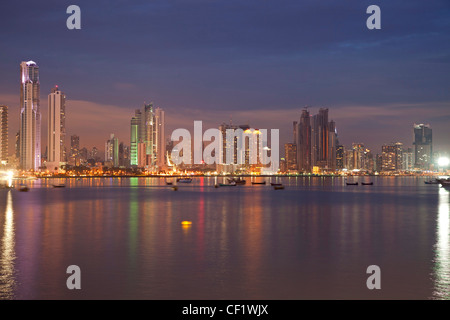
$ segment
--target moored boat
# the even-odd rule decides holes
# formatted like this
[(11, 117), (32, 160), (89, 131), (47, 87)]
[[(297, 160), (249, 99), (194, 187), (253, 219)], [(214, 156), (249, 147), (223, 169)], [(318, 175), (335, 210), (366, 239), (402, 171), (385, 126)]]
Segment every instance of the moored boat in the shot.
[(238, 185), (244, 185), (246, 184), (246, 180), (243, 179), (239, 177), (240, 178), (229, 178), (227, 179), (229, 183), (233, 183), (233, 182), (237, 184)]
[(362, 185), (373, 185), (373, 182), (361, 182)]
[(266, 181), (259, 182), (253, 181), (252, 180), (252, 184), (255, 185), (265, 185), (266, 183)]
[(448, 179), (437, 179), (438, 182), (441, 186), (446, 187), (450, 187), (450, 178), (446, 178)]
[(192, 178), (179, 178), (178, 177), (177, 182), (184, 183), (190, 183), (192, 182)]
[(346, 185), (358, 185), (358, 182), (346, 182)]

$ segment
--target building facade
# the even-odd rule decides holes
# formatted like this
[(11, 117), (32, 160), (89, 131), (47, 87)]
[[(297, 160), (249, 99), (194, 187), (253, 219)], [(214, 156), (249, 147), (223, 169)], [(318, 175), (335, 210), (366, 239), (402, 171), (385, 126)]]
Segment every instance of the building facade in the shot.
[(66, 157), (65, 152), (65, 137), (66, 133), (65, 120), (65, 103), (66, 97), (64, 93), (59, 90), (58, 86), (55, 86), (51, 91), (48, 97), (48, 142), (47, 149), (48, 147), (47, 160), (47, 169), (60, 168), (65, 162)]
[(40, 100), (39, 67), (34, 61), (29, 61), (20, 63), (21, 73), (20, 100), (20, 168), (24, 170), (39, 170), (41, 163), (41, 123)]
[(2, 164), (6, 164), (8, 159), (8, 107), (5, 105), (0, 105), (0, 161)]
[(433, 160), (432, 159), (433, 152), (432, 143), (432, 130), (430, 125), (418, 124), (414, 124), (414, 143), (413, 141), (414, 149), (414, 164), (415, 168), (426, 170), (430, 169)]

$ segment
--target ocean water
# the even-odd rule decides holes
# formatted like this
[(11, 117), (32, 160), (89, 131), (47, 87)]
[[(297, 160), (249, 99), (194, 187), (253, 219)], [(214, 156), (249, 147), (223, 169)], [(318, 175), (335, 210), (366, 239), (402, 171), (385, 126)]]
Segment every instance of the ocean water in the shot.
[[(24, 182), (30, 186), (29, 192), (0, 189), (0, 299), (281, 299), (286, 300), (309, 299), (450, 299), (450, 246), (449, 190), (436, 185), (425, 185), (423, 177), (359, 177), (354, 180), (375, 182), (370, 186), (346, 186), (344, 178), (318, 177), (266, 177), (267, 185), (252, 185), (248, 176), (246, 185), (214, 188), (223, 178), (197, 177), (189, 184), (178, 184), (178, 191), (173, 191), (163, 178), (135, 178), (41, 179)], [(77, 265), (81, 271), (81, 290), (69, 290), (66, 284), (68, 278), (67, 267)], [(381, 288), (370, 290), (367, 286), (367, 268), (372, 265), (379, 266)], [(283, 183), (285, 190), (273, 190), (270, 181)], [(52, 188), (55, 183), (64, 183), (66, 188)], [(182, 221), (190, 221), (191, 225), (182, 225)]]

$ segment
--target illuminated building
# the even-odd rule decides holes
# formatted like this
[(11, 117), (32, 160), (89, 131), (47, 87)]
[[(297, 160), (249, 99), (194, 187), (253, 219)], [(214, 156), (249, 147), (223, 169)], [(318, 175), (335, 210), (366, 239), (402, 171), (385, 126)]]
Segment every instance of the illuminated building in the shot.
[(395, 160), (397, 159), (396, 152), (396, 146), (394, 145), (383, 145), (382, 148), (382, 164), (381, 171), (394, 171), (397, 169), (396, 166), (397, 161)]
[(144, 104), (144, 108), (143, 113), (137, 110), (135, 115), (132, 119), (131, 128), (131, 136), (130, 147), (131, 157), (130, 161), (131, 165), (139, 165), (139, 159), (137, 143), (143, 142), (145, 145), (145, 164), (144, 166), (151, 170), (160, 170), (164, 168), (166, 164), (165, 149), (165, 112), (159, 107), (154, 108), (153, 103), (148, 104)]
[(297, 147), (295, 144), (291, 143), (286, 143), (285, 146), (285, 155), (286, 171), (293, 171), (297, 170)]
[(66, 131), (65, 126), (65, 94), (59, 90), (58, 86), (55, 86), (51, 91), (48, 97), (48, 142), (47, 149), (48, 147), (47, 162), (47, 169), (53, 170), (54, 168), (59, 169), (65, 162), (65, 135)]
[(39, 68), (36, 63), (32, 61), (20, 63), (21, 71), (20, 102), (20, 168), (24, 170), (38, 170), (41, 165), (41, 115), (40, 111), (39, 82)]
[(408, 148), (402, 152), (402, 170), (409, 171), (413, 170), (414, 168), (414, 158), (412, 150), (412, 148)]
[(1, 105), (0, 108), (0, 160), (2, 164), (6, 164), (8, 155), (8, 107), (5, 105)]
[(119, 167), (119, 145), (118, 138), (115, 137), (114, 134), (111, 134), (110, 139), (106, 141), (105, 148), (105, 162), (107, 166), (118, 167)]
[(79, 136), (77, 135), (72, 135), (71, 138), (71, 147), (70, 151), (69, 164), (77, 166), (80, 165), (80, 151)]
[(335, 121), (328, 121), (328, 109), (320, 108), (319, 113), (311, 117), (306, 107), (302, 112), (299, 122), (294, 122), (294, 142), (297, 146), (297, 166), (299, 172), (311, 172), (313, 167), (318, 167), (314, 170), (325, 171), (334, 171), (336, 168), (336, 147), (337, 137)]
[(142, 115), (140, 110), (139, 109), (135, 111), (135, 115), (131, 120), (130, 146), (130, 165), (133, 166), (138, 166), (138, 143), (142, 142), (141, 130), (142, 120)]
[(297, 154), (297, 159), (296, 163), (298, 171), (307, 173), (311, 172), (311, 132), (310, 115), (306, 107), (302, 112), (299, 122), (294, 122), (294, 144), (296, 144)]
[(340, 170), (344, 168), (345, 168), (345, 147), (342, 145), (337, 145), (336, 148), (336, 169)]
[[(261, 160), (260, 140), (262, 134), (260, 130), (251, 128), (247, 125), (235, 126), (237, 125), (227, 124), (224, 123), (218, 127), (222, 135), (222, 145), (220, 149), (219, 163), (216, 164), (216, 171), (223, 173), (232, 173), (238, 171), (243, 172), (247, 171), (260, 172), (262, 167)], [(232, 139), (227, 139), (227, 131), (234, 136)], [(232, 158), (230, 159), (227, 158), (227, 153)]]
[(432, 147), (432, 130), (430, 125), (418, 124), (420, 125), (414, 124), (414, 143), (413, 141), (414, 149), (414, 157), (415, 167), (421, 169), (426, 169), (424, 170), (430, 169), (430, 165), (432, 164), (432, 156), (433, 152)]

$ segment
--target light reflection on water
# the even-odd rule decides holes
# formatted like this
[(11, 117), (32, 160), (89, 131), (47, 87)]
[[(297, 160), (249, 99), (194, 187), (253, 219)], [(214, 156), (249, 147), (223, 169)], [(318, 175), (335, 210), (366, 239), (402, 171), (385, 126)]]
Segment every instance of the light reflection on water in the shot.
[(14, 261), (16, 257), (15, 250), (15, 235), (12, 202), (12, 192), (10, 189), (6, 194), (6, 207), (3, 226), (3, 236), (1, 240), (0, 274), (0, 299), (10, 299), (14, 298), (14, 292), (16, 284)]
[[(0, 299), (118, 299), (427, 299), (449, 299), (450, 270), (449, 259), (449, 192), (435, 185), (425, 185), (420, 178), (374, 178), (374, 186), (346, 186), (343, 178), (276, 178), (286, 185), (286, 190), (274, 191), (269, 185), (275, 178), (264, 178), (268, 185), (251, 185), (248, 177), (246, 186), (214, 188), (217, 178), (197, 178), (190, 184), (179, 184), (179, 190), (175, 192), (165, 185), (165, 179), (151, 178), (112, 178), (46, 179), (29, 181), (30, 191), (25, 193), (14, 190), (0, 193), (0, 210), (6, 214), (0, 218), (1, 262)], [(75, 292), (65, 289), (66, 267), (72, 264), (79, 265), (82, 271), (82, 291)], [(378, 292), (368, 290), (365, 285), (367, 280), (366, 267), (372, 264), (380, 265), (382, 272), (382, 290)], [(183, 220), (193, 221), (187, 229), (180, 224)], [(53, 189), (52, 184), (64, 183), (66, 188)]]
[(437, 237), (437, 242), (435, 246), (435, 265), (434, 269), (435, 287), (433, 294), (433, 297), (439, 299), (450, 299), (450, 248), (449, 244), (450, 222), (449, 216), (450, 212), (449, 200), (450, 198), (448, 189), (443, 188), (439, 188), (439, 206), (437, 218), (437, 225), (436, 229)]

